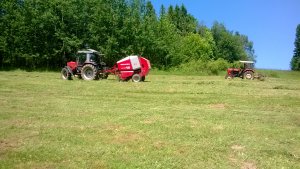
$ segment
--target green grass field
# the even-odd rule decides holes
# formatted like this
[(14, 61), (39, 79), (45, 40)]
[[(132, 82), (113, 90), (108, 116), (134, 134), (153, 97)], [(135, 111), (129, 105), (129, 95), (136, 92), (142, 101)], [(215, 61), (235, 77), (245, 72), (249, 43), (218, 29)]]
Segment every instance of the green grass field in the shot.
[(300, 72), (288, 72), (280, 71), (276, 72), (276, 78), (268, 78), (264, 81), (249, 81), (240, 79), (226, 80), (221, 76), (185, 76), (151, 72), (144, 83), (122, 82), (117, 82), (113, 75), (107, 80), (94, 81), (90, 82), (76, 79), (72, 81), (65, 81), (60, 78), (60, 73), (46, 72), (2, 71), (0, 75), (0, 168), (164, 168), (184, 168), (188, 169), (211, 168), (239, 168), (246, 169), (269, 168), (300, 168)]

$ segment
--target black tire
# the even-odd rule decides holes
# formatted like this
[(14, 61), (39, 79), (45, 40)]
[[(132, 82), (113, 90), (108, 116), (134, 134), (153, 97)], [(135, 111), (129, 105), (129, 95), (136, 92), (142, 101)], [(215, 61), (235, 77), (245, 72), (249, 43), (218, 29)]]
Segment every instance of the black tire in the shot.
[(143, 75), (141, 80), (144, 82), (145, 80), (145, 75), (144, 77)]
[(98, 78), (97, 73), (97, 69), (94, 65), (90, 64), (87, 64), (83, 66), (81, 70), (81, 76), (83, 80), (89, 80), (87, 81), (93, 80), (97, 80)]
[(143, 79), (142, 78), (139, 74), (134, 74), (132, 77), (132, 81), (135, 82), (139, 82)]
[(72, 80), (72, 76), (68, 69), (68, 67), (67, 69), (66, 67), (62, 69), (61, 74), (62, 79), (67, 80)]
[(254, 76), (253, 72), (251, 71), (246, 71), (245, 73), (244, 71), (243, 78), (249, 80), (253, 80)]

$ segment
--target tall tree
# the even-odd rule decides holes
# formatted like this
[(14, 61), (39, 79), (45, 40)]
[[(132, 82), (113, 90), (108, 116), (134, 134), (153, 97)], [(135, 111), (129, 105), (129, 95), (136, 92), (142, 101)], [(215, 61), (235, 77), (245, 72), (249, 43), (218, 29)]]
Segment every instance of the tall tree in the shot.
[(161, 18), (165, 16), (166, 14), (166, 10), (164, 5), (161, 5), (160, 10), (159, 17)]
[(235, 35), (234, 35), (238, 40), (239, 38), (240, 43), (242, 44), (244, 48), (244, 52), (246, 53), (247, 57), (244, 59), (250, 60), (256, 62), (256, 58), (253, 42), (248, 39), (248, 36), (240, 34), (239, 32), (235, 32)]
[(296, 29), (296, 36), (294, 44), (295, 45), (294, 54), (291, 61), (290, 65), (292, 70), (298, 70), (299, 72), (300, 68), (300, 25), (299, 23)]
[(153, 6), (151, 2), (149, 1), (147, 1), (145, 8), (145, 12), (143, 20), (142, 28), (143, 30), (142, 31), (140, 45), (142, 46), (141, 50), (141, 54), (147, 57), (151, 60), (153, 60), (153, 63), (157, 63), (156, 50), (157, 28), (158, 23), (156, 14)]
[(6, 0), (4, 1), (0, 1), (1, 10), (0, 17), (0, 33), (1, 31), (0, 38), (0, 64), (10, 67), (15, 66), (19, 66), (21, 62), (19, 61), (19, 57), (20, 51), (24, 46), (23, 47), (24, 41), (26, 41), (25, 37), (23, 35), (24, 31), (26, 31), (24, 22), (25, 18), (23, 11), (24, 2), (20, 0)]
[(216, 59), (221, 58), (222, 58), (230, 62), (233, 62), (239, 60), (247, 60), (248, 58), (247, 54), (246, 54), (243, 42), (240, 37), (239, 35), (235, 35), (231, 32), (228, 31), (224, 25), (217, 22), (215, 22), (211, 30), (213, 34), (214, 40), (216, 44), (216, 48), (214, 50), (214, 54), (216, 58)]
[(169, 67), (173, 66), (172, 62), (173, 58), (176, 54), (176, 46), (177, 48), (181, 37), (180, 37), (174, 24), (172, 24), (170, 20), (169, 15), (163, 15), (165, 16), (161, 16), (158, 25), (157, 39), (156, 45), (157, 43), (156, 50), (156, 55), (158, 56), (159, 64), (156, 66), (164, 68)]
[(200, 36), (199, 34), (191, 33), (183, 38), (181, 42), (180, 43), (179, 48), (176, 48), (176, 54), (174, 58), (174, 64), (178, 65), (182, 63), (199, 60), (206, 62), (213, 58), (213, 47), (214, 43), (213, 42), (213, 38), (210, 31), (206, 31), (204, 36)]
[(188, 14), (186, 7), (183, 5), (180, 6), (176, 5), (174, 9), (171, 5), (168, 9), (168, 17), (172, 24), (173, 24), (176, 26), (177, 30), (181, 35), (185, 36), (189, 34), (190, 33), (195, 33), (196, 31), (197, 23), (198, 25), (196, 18), (195, 19), (192, 15)]

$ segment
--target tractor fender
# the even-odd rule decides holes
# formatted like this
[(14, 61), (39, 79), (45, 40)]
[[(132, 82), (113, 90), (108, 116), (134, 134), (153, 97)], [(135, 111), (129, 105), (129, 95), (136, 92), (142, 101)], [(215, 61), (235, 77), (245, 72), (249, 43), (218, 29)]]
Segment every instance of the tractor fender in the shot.
[(69, 66), (65, 66), (65, 67), (71, 75), (72, 76), (73, 76), (73, 72), (71, 68)]

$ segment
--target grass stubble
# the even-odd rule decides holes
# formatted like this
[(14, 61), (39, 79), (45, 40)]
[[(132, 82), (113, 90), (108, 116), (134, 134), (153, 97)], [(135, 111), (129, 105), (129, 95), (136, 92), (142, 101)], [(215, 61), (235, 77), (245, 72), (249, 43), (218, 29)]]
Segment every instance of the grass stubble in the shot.
[(89, 82), (77, 79), (70, 81), (61, 80), (57, 72), (34, 72), (13, 71), (9, 72), (0, 72), (0, 168), (240, 168), (247, 169), (266, 168), (300, 168), (300, 158), (300, 73), (280, 72), (278, 78), (268, 78), (264, 81), (249, 81), (240, 79), (226, 80), (221, 76), (190, 76), (150, 74), (144, 83), (122, 82), (117, 82), (114, 76), (110, 76), (108, 80), (93, 81)]

